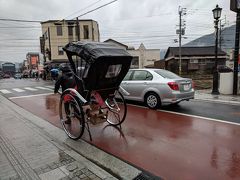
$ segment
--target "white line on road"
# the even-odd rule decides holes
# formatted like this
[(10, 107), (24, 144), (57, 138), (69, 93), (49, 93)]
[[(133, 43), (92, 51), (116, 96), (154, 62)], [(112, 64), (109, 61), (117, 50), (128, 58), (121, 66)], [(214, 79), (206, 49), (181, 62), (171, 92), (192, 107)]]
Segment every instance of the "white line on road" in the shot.
[[(180, 115), (191, 117), (199, 118), (210, 121), (214, 121), (228, 124), (236, 125), (240, 126), (240, 123), (236, 123), (222, 120), (211, 118), (200, 116), (187, 114), (176, 112), (164, 110), (159, 109), (161, 110), (158, 110), (156, 111), (170, 113)], [(149, 108), (142, 106), (138, 105), (128, 104), (128, 106), (133, 106), (142, 108), (147, 109)]]
[(52, 89), (55, 87), (53, 86), (44, 86), (51, 89)]
[(5, 89), (1, 89), (0, 92), (2, 92), (4, 94), (8, 94), (12, 93), (12, 92)]
[(46, 87), (42, 87), (38, 86), (40, 87), (35, 87), (35, 88), (44, 90), (48, 90), (52, 91), (52, 89)]
[(36, 91), (38, 90), (30, 87), (25, 87), (24, 89), (32, 91)]
[(217, 119), (211, 118), (200, 116), (187, 114), (176, 112), (164, 110), (157, 110), (157, 111), (170, 113), (180, 115), (191, 117), (199, 118), (211, 121), (214, 121), (224, 123), (236, 125), (240, 126), (240, 124), (238, 123), (231, 122)]
[(17, 92), (24, 92), (25, 90), (17, 88), (13, 88), (15, 89), (11, 89)]
[(31, 95), (25, 96), (11, 97), (8, 99), (13, 99), (26, 98), (33, 97), (42, 96), (46, 95), (44, 96), (54, 94), (52, 93), (46, 93), (44, 94)]

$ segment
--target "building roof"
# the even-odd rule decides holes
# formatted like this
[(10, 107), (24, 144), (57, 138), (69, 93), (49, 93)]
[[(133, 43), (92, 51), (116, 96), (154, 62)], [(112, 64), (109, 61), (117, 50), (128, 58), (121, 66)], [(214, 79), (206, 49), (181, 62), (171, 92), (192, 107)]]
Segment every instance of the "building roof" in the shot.
[[(77, 21), (75, 20), (47, 20), (49, 21), (45, 21), (41, 22), (41, 24), (50, 23), (60, 23), (64, 21), (65, 22), (70, 23), (74, 23)], [(95, 20), (89, 19), (79, 19), (80, 23), (82, 21), (94, 21), (97, 22)]]
[(10, 64), (15, 65), (15, 63), (9, 62), (6, 62), (4, 63), (1, 64), (4, 65)]
[(110, 39), (105, 40), (104, 42), (109, 42), (107, 43), (111, 42), (110, 43), (112, 42), (124, 47), (127, 49), (128, 49), (128, 46), (124, 44), (110, 38)]
[[(202, 47), (181, 47), (181, 55), (184, 56), (214, 56), (215, 54), (215, 47), (213, 46), (206, 46)], [(172, 56), (179, 56), (179, 47), (169, 47), (165, 55), (165, 58)], [(219, 48), (218, 49), (218, 55), (223, 56), (224, 56), (227, 54)]]

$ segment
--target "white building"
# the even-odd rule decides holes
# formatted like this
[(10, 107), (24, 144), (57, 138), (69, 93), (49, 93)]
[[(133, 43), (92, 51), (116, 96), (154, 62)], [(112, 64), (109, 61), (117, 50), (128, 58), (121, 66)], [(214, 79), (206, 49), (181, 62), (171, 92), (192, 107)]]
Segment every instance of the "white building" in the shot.
[(149, 65), (155, 64), (154, 63), (155, 61), (160, 60), (160, 49), (146, 49), (142, 42), (138, 49), (133, 48), (121, 43), (116, 41), (112, 39), (109, 39), (103, 42), (105, 42), (112, 43), (125, 49), (126, 49), (129, 54), (133, 56), (133, 58), (131, 68), (143, 68)]

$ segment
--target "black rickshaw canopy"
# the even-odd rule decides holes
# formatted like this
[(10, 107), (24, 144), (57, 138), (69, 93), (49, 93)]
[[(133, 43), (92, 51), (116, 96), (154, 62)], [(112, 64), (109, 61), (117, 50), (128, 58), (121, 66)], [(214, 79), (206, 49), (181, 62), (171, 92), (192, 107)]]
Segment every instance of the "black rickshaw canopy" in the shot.
[(127, 60), (132, 59), (132, 57), (126, 50), (115, 45), (110, 43), (102, 42), (84, 42), (78, 41), (80, 42), (71, 42), (66, 45), (63, 49), (67, 54), (68, 55), (73, 56), (71, 55), (76, 55), (84, 59), (87, 63), (91, 64), (92, 63), (96, 60), (103, 57), (123, 57), (122, 61), (123, 60)]
[[(80, 42), (72, 42), (67, 44), (63, 49), (67, 54), (70, 63), (73, 70), (82, 80), (85, 87), (88, 91), (98, 90), (103, 97), (103, 98), (118, 88), (121, 82), (127, 73), (131, 65), (132, 57), (126, 50), (113, 44), (108, 43), (104, 42), (84, 42), (78, 41)], [(80, 62), (85, 61), (85, 66), (84, 71), (81, 75), (80, 77), (76, 70), (77, 68), (72, 58), (74, 55), (80, 57)]]

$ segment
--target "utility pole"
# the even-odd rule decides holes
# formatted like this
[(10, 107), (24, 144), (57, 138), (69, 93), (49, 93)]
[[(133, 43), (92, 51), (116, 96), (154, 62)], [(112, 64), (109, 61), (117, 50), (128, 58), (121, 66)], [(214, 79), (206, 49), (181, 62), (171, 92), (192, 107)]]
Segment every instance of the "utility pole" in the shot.
[(76, 19), (76, 26), (77, 36), (77, 40), (80, 41), (80, 30), (78, 16)]
[(239, 42), (240, 26), (240, 4), (239, 0), (230, 0), (230, 10), (236, 12), (236, 27), (235, 38), (235, 42), (234, 59), (234, 69), (233, 86), (233, 95), (237, 95), (238, 87), (238, 72), (239, 50)]
[(48, 59), (51, 60), (51, 46), (50, 33), (50, 28), (48, 26), (48, 34), (49, 48), (49, 53), (48, 51), (49, 55), (48, 53)]
[(240, 10), (237, 11), (236, 20), (236, 27), (235, 38), (235, 42), (234, 59), (234, 69), (233, 86), (233, 95), (237, 95), (238, 87), (238, 67), (239, 51), (239, 41), (240, 25)]
[(179, 6), (179, 11), (178, 9), (179, 17), (179, 29), (177, 29), (176, 34), (179, 34), (179, 75), (183, 74), (182, 73), (182, 56), (181, 58), (182, 54), (181, 50), (182, 40), (182, 35), (186, 34), (185, 33), (185, 21), (182, 20), (182, 16), (185, 15), (186, 15), (186, 8), (181, 8), (181, 6)]

